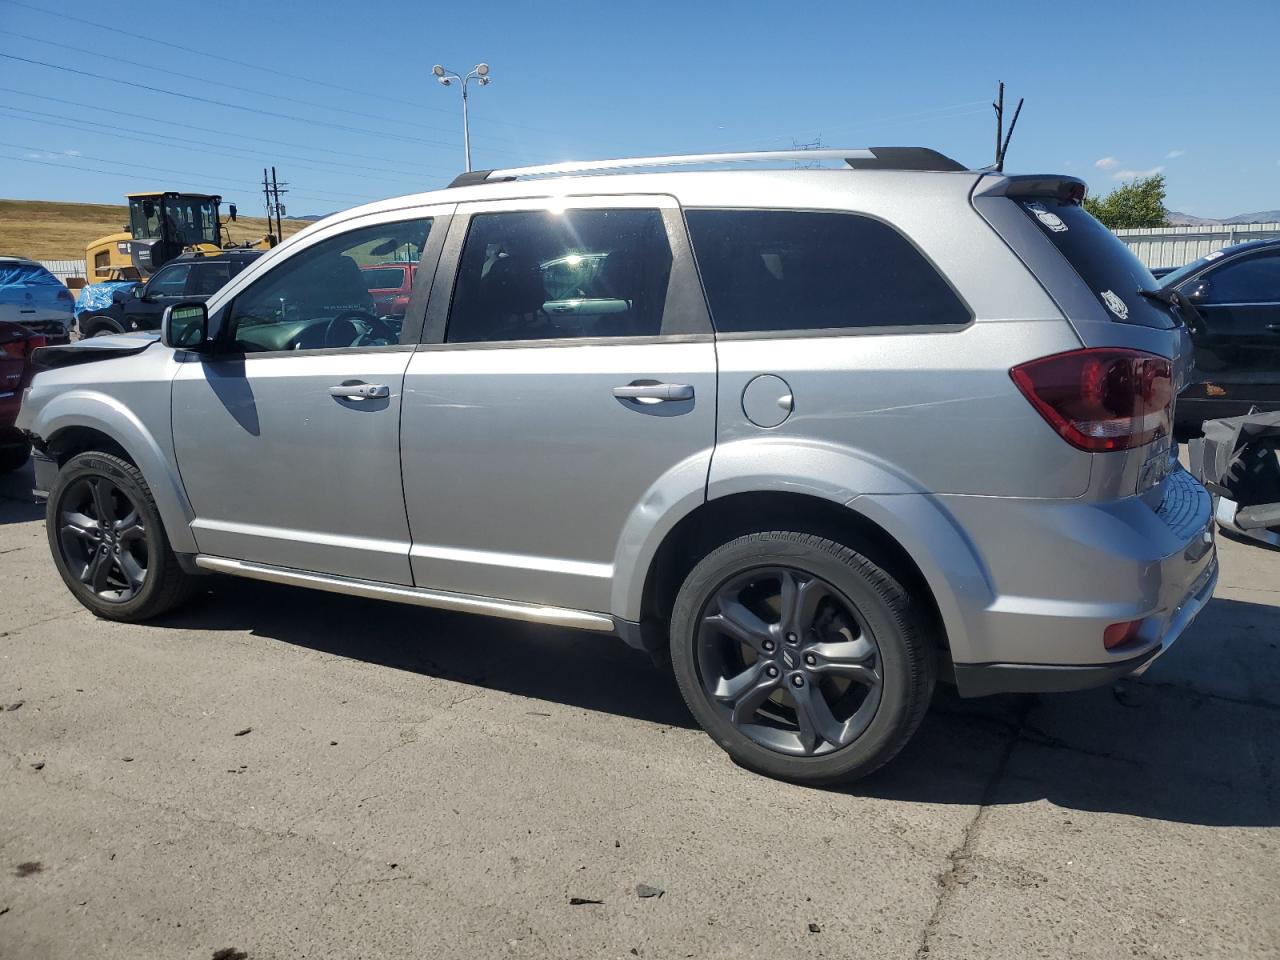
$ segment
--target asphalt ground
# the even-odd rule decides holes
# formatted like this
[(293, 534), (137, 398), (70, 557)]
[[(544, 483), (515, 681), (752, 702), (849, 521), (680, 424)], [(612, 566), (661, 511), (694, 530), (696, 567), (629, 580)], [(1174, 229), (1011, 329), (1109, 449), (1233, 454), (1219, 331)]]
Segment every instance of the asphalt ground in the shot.
[[(0, 958), (277, 958), (770, 957), (967, 958), (996, 957), (1199, 958), (1280, 956), (1280, 553), (1223, 540), (1218, 594), (1192, 630), (1142, 678), (1087, 693), (963, 700), (941, 690), (917, 738), (887, 769), (847, 789), (829, 792), (777, 783), (738, 769), (695, 727), (670, 678), (611, 638), (213, 577), (206, 595), (163, 621), (139, 627), (97, 621), (70, 598), (49, 560), (41, 509), (29, 501), (27, 472), (0, 479)], [(663, 893), (641, 898), (640, 883)]]

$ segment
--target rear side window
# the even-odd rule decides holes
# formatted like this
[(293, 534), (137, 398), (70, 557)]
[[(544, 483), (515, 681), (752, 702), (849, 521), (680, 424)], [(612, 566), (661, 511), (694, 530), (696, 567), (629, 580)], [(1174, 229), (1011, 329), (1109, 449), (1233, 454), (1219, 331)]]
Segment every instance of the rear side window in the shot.
[(895, 229), (878, 220), (856, 214), (757, 210), (688, 210), (687, 218), (695, 255), (717, 332), (785, 331), (877, 327), (966, 325), (972, 318), (970, 312), (932, 264)]
[(61, 287), (62, 283), (54, 275), (41, 265), (22, 263), (0, 263), (0, 286), (40, 286)]
[(231, 275), (229, 262), (219, 262), (217, 263), (198, 263), (193, 265), (187, 285), (187, 295), (196, 296), (210, 296), (228, 282)]
[(447, 327), (447, 342), (472, 342), (659, 335), (673, 257), (659, 209), (592, 210), (547, 211), (476, 214), (472, 219), (461, 259)]
[(1122, 241), (1077, 203), (1048, 198), (1015, 201), (1025, 214), (1033, 220), (1075, 270), (1115, 320), (1160, 328), (1173, 327), (1174, 320), (1169, 308), (1159, 302), (1140, 295), (1139, 290), (1155, 290), (1160, 286), (1150, 272)]

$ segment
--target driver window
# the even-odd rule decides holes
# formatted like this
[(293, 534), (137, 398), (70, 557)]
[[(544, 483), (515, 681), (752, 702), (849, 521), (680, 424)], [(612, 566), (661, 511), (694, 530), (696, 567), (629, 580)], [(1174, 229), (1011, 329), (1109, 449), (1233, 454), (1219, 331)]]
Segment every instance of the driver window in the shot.
[(230, 324), (234, 348), (246, 352), (322, 349), (395, 345), (400, 342), (408, 296), (385, 296), (380, 279), (389, 268), (403, 268), (405, 289), (410, 286), (432, 223), (430, 217), (360, 228), (329, 239), (292, 256), (264, 275), (233, 300)]

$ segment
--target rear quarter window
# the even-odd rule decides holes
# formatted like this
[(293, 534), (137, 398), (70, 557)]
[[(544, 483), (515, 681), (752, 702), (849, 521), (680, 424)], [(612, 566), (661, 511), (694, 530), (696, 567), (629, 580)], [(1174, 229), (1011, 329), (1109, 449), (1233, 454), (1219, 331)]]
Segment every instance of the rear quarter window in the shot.
[(971, 312), (937, 270), (900, 232), (883, 222), (859, 214), (796, 211), (692, 209), (686, 215), (695, 255), (717, 333), (778, 331), (843, 330), (886, 327), (965, 326), (972, 320)]

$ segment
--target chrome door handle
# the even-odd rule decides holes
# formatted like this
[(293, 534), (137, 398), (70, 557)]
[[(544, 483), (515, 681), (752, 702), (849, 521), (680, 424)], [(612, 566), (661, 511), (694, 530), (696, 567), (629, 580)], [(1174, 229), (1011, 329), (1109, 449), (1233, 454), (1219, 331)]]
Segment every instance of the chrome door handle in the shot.
[(363, 399), (382, 399), (390, 397), (390, 390), (388, 386), (384, 385), (359, 382), (350, 382), (329, 387), (329, 394), (337, 398), (358, 400)]
[(613, 388), (613, 394), (616, 398), (637, 400), (648, 399), (659, 401), (690, 400), (694, 398), (694, 390), (693, 385), (664, 383), (652, 383), (650, 384), (631, 384)]

